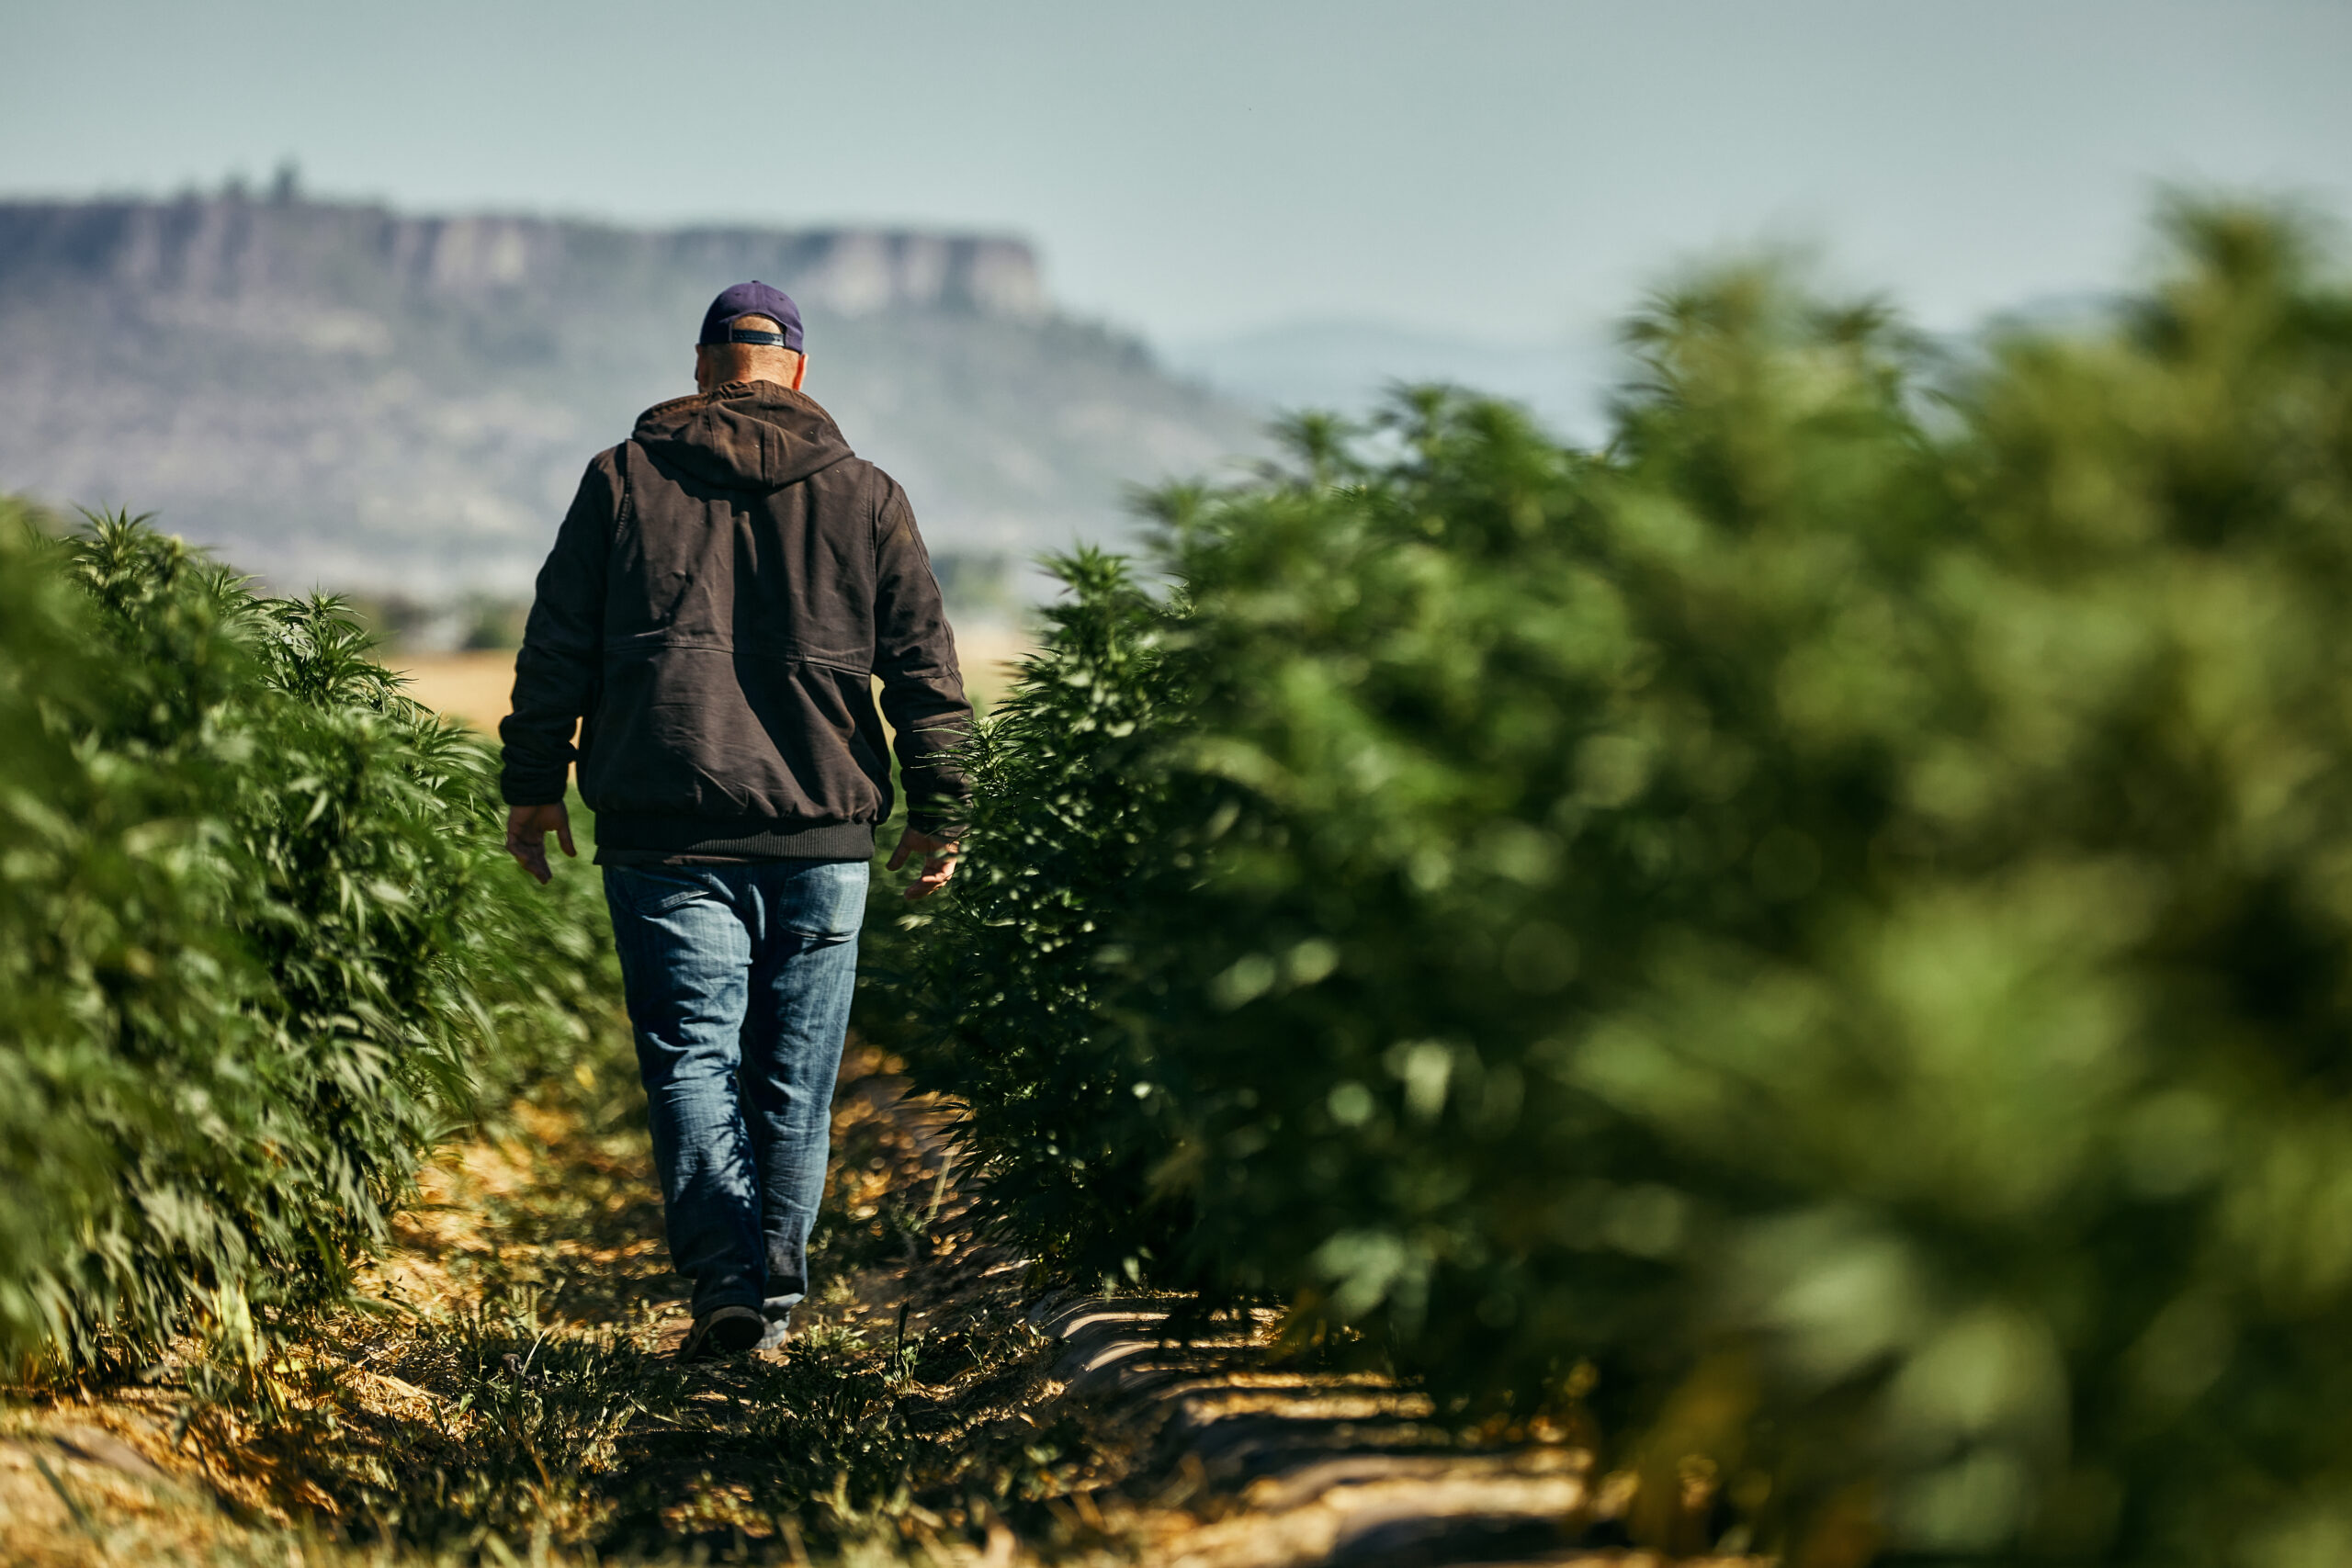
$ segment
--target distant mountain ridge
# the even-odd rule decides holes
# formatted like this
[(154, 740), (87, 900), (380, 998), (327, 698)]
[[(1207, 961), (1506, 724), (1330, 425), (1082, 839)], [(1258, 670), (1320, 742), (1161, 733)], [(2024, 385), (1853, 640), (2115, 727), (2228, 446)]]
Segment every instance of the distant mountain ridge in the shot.
[(288, 193), (262, 201), (234, 195), (164, 202), (110, 201), (0, 204), (0, 279), (91, 278), (170, 297), (283, 302), (340, 296), (359, 275), (401, 297), (480, 300), (510, 288), (538, 284), (606, 287), (623, 278), (691, 268), (728, 275), (763, 271), (786, 279), (802, 305), (845, 312), (945, 307), (1035, 320), (1048, 310), (1035, 257), (1029, 244), (1012, 237), (854, 229), (799, 231), (717, 227), (646, 231), (521, 216), (413, 217), (380, 206), (310, 203)]
[(58, 502), (134, 505), (283, 586), (386, 586), (424, 594), (526, 584), (588, 456), (621, 438), (643, 406), (691, 389), (691, 341), (707, 300), (724, 285), (755, 276), (794, 293), (809, 322), (810, 392), (837, 415), (854, 446), (906, 484), (936, 548), (1024, 553), (1122, 531), (1125, 487), (1213, 469), (1259, 445), (1252, 413), (1160, 368), (1139, 342), (1056, 312), (1029, 245), (1008, 236), (864, 229), (639, 228), (527, 216), (407, 216), (380, 206), (307, 200), (286, 186), (267, 198), (232, 192), (168, 201), (0, 202), (0, 486)]

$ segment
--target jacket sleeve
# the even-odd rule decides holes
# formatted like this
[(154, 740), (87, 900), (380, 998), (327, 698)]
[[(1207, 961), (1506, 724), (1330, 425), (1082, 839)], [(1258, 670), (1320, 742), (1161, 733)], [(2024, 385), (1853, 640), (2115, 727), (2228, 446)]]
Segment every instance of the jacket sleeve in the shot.
[(603, 621), (607, 558), (622, 493), (614, 454), (610, 450), (591, 462), (539, 575), (517, 665), (509, 715), (499, 726), (503, 745), (502, 795), (510, 806), (557, 804), (564, 799), (575, 730), (589, 710), (601, 670)]
[(940, 592), (907, 497), (891, 481), (876, 513), (876, 670), (883, 683), (881, 706), (892, 731), (912, 829), (937, 838), (960, 838), (967, 828), (972, 789), (962, 758), (972, 718)]

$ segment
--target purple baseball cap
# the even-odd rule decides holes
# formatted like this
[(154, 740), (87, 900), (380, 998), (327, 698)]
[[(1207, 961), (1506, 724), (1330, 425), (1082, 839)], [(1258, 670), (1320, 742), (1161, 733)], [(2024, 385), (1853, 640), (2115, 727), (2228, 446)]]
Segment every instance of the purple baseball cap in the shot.
[[(801, 320), (797, 305), (786, 294), (759, 281), (751, 281), (728, 288), (715, 299), (705, 316), (698, 343), (705, 345), (736, 342), (783, 347), (797, 353), (803, 351), (804, 338)], [(744, 316), (763, 315), (779, 323), (781, 333), (737, 328), (731, 324)]]

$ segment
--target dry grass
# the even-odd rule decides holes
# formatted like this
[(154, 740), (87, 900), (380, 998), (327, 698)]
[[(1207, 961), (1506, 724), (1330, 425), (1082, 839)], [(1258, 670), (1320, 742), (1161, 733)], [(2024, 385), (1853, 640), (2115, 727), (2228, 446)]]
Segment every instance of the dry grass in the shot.
[(498, 723), (508, 712), (516, 659), (514, 650), (481, 650), (433, 655), (395, 655), (387, 661), (409, 680), (408, 694), (432, 710), (485, 734), (494, 734)]

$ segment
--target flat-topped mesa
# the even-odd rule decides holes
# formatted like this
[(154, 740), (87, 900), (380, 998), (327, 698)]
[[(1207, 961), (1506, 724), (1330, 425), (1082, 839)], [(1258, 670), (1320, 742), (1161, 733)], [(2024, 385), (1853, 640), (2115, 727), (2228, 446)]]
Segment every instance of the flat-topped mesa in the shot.
[(1115, 537), (1128, 526), (1127, 488), (1256, 450), (1256, 418), (1161, 370), (1136, 341), (1052, 310), (1027, 243), (986, 234), (875, 229), (641, 228), (521, 216), (411, 216), (379, 205), (305, 200), (288, 180), (274, 197), (217, 192), (174, 200), (0, 201), (0, 491), (161, 513), (166, 525), (288, 588), (321, 582), (432, 596), (527, 588), (589, 455), (625, 434), (646, 407), (690, 388), (695, 331), (715, 293), (752, 278), (791, 292), (809, 324), (816, 394), (865, 455), (909, 488), (934, 547), (1023, 558), (1072, 537)]
[(649, 231), (569, 220), (509, 216), (404, 217), (379, 206), (252, 197), (235, 192), (167, 201), (0, 202), (0, 288), (79, 284), (127, 284), (147, 296), (173, 295), (243, 304), (270, 299), (352, 299), (378, 289), (404, 299), (478, 299), (526, 285), (603, 297), (662, 290), (688, 273), (704, 290), (758, 276), (819, 310), (857, 315), (896, 309), (944, 309), (1033, 321), (1048, 313), (1035, 255), (1026, 242), (1001, 236), (866, 229), (784, 230), (714, 226)]

